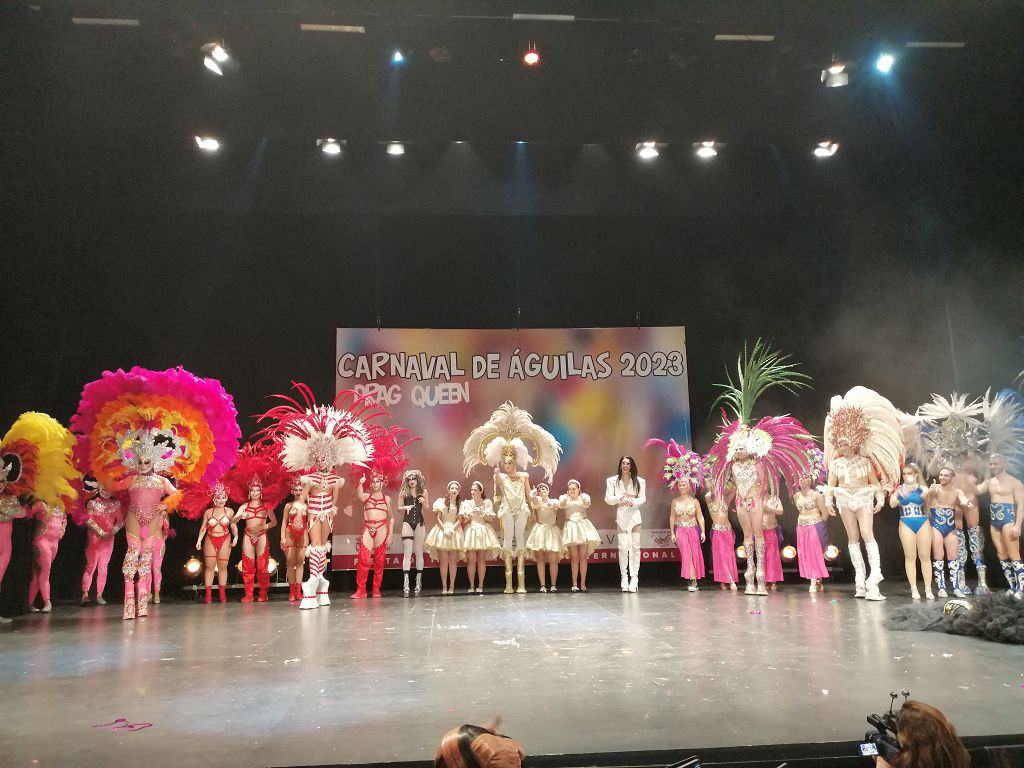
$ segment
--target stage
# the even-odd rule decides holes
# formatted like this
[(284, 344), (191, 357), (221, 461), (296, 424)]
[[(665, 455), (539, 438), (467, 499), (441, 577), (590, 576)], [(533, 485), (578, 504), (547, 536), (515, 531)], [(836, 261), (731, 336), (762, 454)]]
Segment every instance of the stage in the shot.
[(881, 627), (881, 617), (910, 598), (894, 596), (882, 604), (853, 599), (842, 585), (813, 598), (794, 584), (781, 593), (762, 599), (707, 589), (695, 594), (660, 586), (629, 595), (609, 590), (558, 594), (424, 596), (354, 602), (336, 593), (332, 607), (303, 613), (280, 598), (268, 604), (161, 603), (147, 619), (124, 623), (117, 605), (89, 608), (58, 606), (53, 614), (24, 617), (0, 631), (0, 679), (3, 683), (0, 747), (3, 765), (138, 765), (178, 768), (183, 765), (284, 766), (428, 760), (446, 728), (502, 713), (505, 731), (521, 740), (531, 755), (678, 749), (756, 744), (843, 741), (859, 738), (867, 728), (864, 716), (887, 707), (889, 689), (904, 688), (948, 713), (964, 736), (1020, 732), (1024, 648), (935, 633), (892, 633)]

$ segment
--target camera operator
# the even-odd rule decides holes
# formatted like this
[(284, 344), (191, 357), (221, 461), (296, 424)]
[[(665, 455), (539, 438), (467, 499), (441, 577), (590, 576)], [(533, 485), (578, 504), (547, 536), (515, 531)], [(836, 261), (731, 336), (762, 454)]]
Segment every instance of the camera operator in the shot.
[(934, 707), (915, 700), (907, 700), (896, 715), (897, 737), (900, 748), (890, 762), (878, 755), (875, 760), (875, 768), (969, 768), (971, 763), (967, 750), (957, 735), (953, 726), (946, 716)]

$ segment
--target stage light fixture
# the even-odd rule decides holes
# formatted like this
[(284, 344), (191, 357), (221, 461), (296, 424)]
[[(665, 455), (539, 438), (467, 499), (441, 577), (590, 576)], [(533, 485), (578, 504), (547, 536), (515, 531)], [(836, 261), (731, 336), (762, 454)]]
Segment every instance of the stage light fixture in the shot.
[(781, 556), (784, 560), (791, 561), (796, 558), (797, 554), (797, 550), (793, 545), (788, 545), (783, 547), (781, 551)]
[(826, 546), (823, 553), (826, 560), (831, 561), (837, 560), (840, 554), (840, 550), (838, 546), (831, 544)]
[(395, 156), (400, 156), (405, 154), (405, 147), (403, 143), (399, 142), (389, 142), (386, 146), (386, 151), (388, 155)]
[(344, 142), (340, 142), (336, 139), (328, 137), (320, 139), (317, 139), (316, 144), (324, 154), (331, 155), (338, 155), (342, 153)]
[(533, 67), (538, 66), (541, 62), (541, 55), (535, 44), (531, 43), (529, 48), (524, 52), (522, 60), (525, 65), (529, 67)]
[(272, 575), (276, 574), (279, 566), (278, 562), (275, 558), (271, 557), (268, 560), (268, 574)]
[(404, 63), (406, 59), (405, 55), (403, 53), (400, 49), (397, 49), (392, 52), (391, 61), (392, 65), (400, 65)]
[(736, 555), (738, 559), (745, 560), (747, 556), (745, 548), (742, 544), (736, 548)]
[(638, 157), (646, 161), (651, 160), (659, 156), (659, 150), (655, 141), (645, 141), (635, 145), (635, 151)]
[(204, 54), (203, 61), (203, 65), (210, 71), (219, 76), (223, 76), (224, 73), (222, 65), (227, 63), (231, 58), (229, 53), (221, 41), (217, 41), (201, 46), (200, 51)]
[(184, 563), (184, 572), (187, 577), (196, 578), (201, 573), (202, 567), (202, 563), (195, 557), (191, 557)]
[(816, 157), (825, 158), (835, 155), (839, 147), (839, 143), (828, 141), (823, 141), (818, 143), (813, 152)]
[(710, 159), (718, 155), (718, 149), (724, 146), (711, 140), (700, 142), (695, 142), (693, 146), (696, 155), (703, 159)]
[(218, 151), (220, 147), (220, 143), (216, 138), (205, 136), (197, 136), (194, 137), (196, 143), (199, 148), (207, 152), (214, 152)]
[(892, 69), (895, 63), (895, 56), (889, 53), (882, 53), (876, 61), (875, 66), (878, 71), (884, 74), (888, 74)]
[(834, 56), (831, 63), (828, 68), (822, 70), (821, 75), (821, 81), (827, 88), (840, 87), (845, 86), (849, 84), (849, 73), (847, 72), (845, 63), (837, 61)]

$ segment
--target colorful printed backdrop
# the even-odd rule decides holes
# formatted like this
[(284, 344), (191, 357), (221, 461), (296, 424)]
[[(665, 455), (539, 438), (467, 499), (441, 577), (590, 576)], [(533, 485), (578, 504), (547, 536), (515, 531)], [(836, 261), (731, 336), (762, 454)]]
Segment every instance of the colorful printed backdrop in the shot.
[[(506, 399), (529, 411), (536, 422), (555, 435), (564, 449), (552, 487), (552, 496), (563, 494), (569, 479), (578, 479), (593, 499), (590, 516), (606, 542), (590, 559), (597, 561), (616, 561), (614, 509), (604, 503), (605, 478), (615, 474), (620, 455), (632, 455), (648, 484), (648, 500), (642, 511), (644, 560), (678, 560), (667, 531), (668, 495), (660, 484), (661, 451), (641, 447), (648, 437), (672, 438), (689, 446), (691, 438), (684, 327), (653, 328), (500, 330), (346, 329), (337, 330), (336, 390), (352, 389), (375, 396), (389, 411), (395, 421), (423, 438), (410, 448), (411, 465), (424, 471), (431, 503), (456, 478), (469, 493), (463, 470), (462, 446), (470, 431), (481, 424)], [(361, 508), (350, 483), (341, 501), (351, 515), (339, 514), (335, 524), (333, 568), (354, 569), (356, 544), (361, 527)], [(400, 517), (388, 557), (389, 568), (401, 565)], [(481, 479), (491, 496), (492, 474), (480, 466), (470, 479)], [(531, 469), (531, 482), (541, 480), (539, 469)]]

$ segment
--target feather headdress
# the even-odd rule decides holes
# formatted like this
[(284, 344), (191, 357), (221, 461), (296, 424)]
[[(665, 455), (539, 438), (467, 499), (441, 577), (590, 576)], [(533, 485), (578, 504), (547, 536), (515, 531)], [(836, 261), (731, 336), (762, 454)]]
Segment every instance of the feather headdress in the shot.
[(158, 372), (135, 366), (128, 371), (104, 372), (101, 378), (84, 386), (77, 413), (72, 417), (71, 427), (78, 437), (77, 462), (110, 489), (122, 489), (143, 461), (151, 461), (155, 471), (185, 482), (212, 482), (219, 478), (234, 461), (241, 435), (233, 400), (218, 380), (200, 378), (180, 367)]
[(985, 426), (984, 422), (985, 398), (977, 398), (969, 403), (966, 395), (953, 392), (948, 399), (937, 394), (932, 394), (932, 401), (921, 405), (917, 410), (920, 426), (920, 457), (924, 466), (934, 468), (948, 462), (959, 468), (960, 464), (968, 454), (978, 452), (985, 441)]
[(902, 423), (899, 412), (890, 401), (873, 390), (858, 385), (842, 396), (834, 396), (825, 422), (824, 435), (826, 465), (830, 466), (839, 451), (846, 448), (856, 452), (867, 459), (884, 487), (891, 488), (900, 482), (900, 474), (905, 455)]
[(993, 398), (985, 397), (984, 418), (987, 434), (987, 443), (985, 447), (987, 455), (998, 453), (1006, 459), (1008, 472), (1019, 479), (1024, 480), (1024, 398), (1017, 391), (1010, 389), (1002, 389)]
[(237, 504), (249, 501), (250, 490), (255, 487), (259, 487), (264, 504), (273, 508), (282, 502), (289, 492), (291, 477), (279, 458), (277, 449), (270, 440), (254, 443), (246, 443), (239, 452), (234, 467), (224, 476), (223, 483), (231, 500)]
[(666, 441), (652, 437), (645, 442), (644, 448), (655, 446), (665, 449), (665, 457), (662, 470), (662, 478), (667, 488), (672, 490), (682, 483), (688, 483), (693, 493), (697, 494), (704, 484), (704, 463), (702, 458), (699, 454), (680, 445), (673, 439)]
[[(374, 425), (372, 429), (373, 456), (369, 463), (369, 478), (379, 478), (384, 486), (393, 489), (398, 486), (403, 476), (403, 471), (409, 462), (405, 452), (410, 444), (420, 439), (409, 430), (396, 425), (386, 428)], [(355, 475), (365, 475), (365, 471), (357, 471)]]
[[(795, 394), (798, 390), (810, 387), (810, 376), (796, 370), (799, 364), (788, 362), (791, 357), (771, 349), (768, 343), (759, 338), (751, 351), (746, 344), (738, 359), (735, 379), (727, 370), (727, 383), (714, 385), (721, 390), (712, 407), (722, 405), (723, 428), (706, 459), (713, 465), (711, 476), (715, 495), (723, 497), (737, 454), (744, 453), (754, 458), (771, 495), (778, 495), (782, 479), (795, 488), (799, 478), (809, 472), (806, 449), (811, 436), (799, 421), (789, 416), (765, 417), (751, 427), (750, 422), (756, 401), (767, 390), (778, 387)], [(730, 410), (735, 418), (730, 423), (725, 410)]]
[(272, 396), (285, 402), (258, 416), (259, 421), (270, 420), (274, 421), (261, 434), (274, 442), (285, 468), (292, 472), (308, 471), (319, 465), (334, 467), (349, 464), (367, 468), (373, 455), (373, 434), (369, 425), (388, 413), (372, 399), (350, 390), (339, 392), (331, 405), (318, 404), (310, 388), (304, 384), (292, 382), (303, 402), (279, 393)]
[(73, 501), (78, 495), (70, 483), (80, 477), (73, 463), (74, 437), (65, 427), (48, 415), (36, 412), (25, 412), (17, 419), (0, 442), (0, 467), (7, 482), (6, 493), (16, 496), (28, 496), (49, 505), (59, 504), (62, 498)]
[(176, 511), (183, 517), (194, 520), (201, 518), (205, 510), (213, 506), (214, 499), (219, 497), (226, 503), (228, 499), (227, 489), (223, 483), (219, 480), (211, 486), (203, 482), (186, 484), (181, 491), (181, 497)]
[[(562, 448), (553, 435), (534, 423), (530, 413), (515, 406), (510, 402), (506, 402), (493, 412), (488, 421), (472, 431), (464, 445), (464, 471), (468, 477), (474, 467), (479, 465), (496, 466), (506, 457), (512, 457), (520, 468), (525, 469), (531, 464), (543, 468), (544, 479), (550, 482), (557, 468)], [(533, 446), (535, 456), (530, 455), (528, 443)]]

